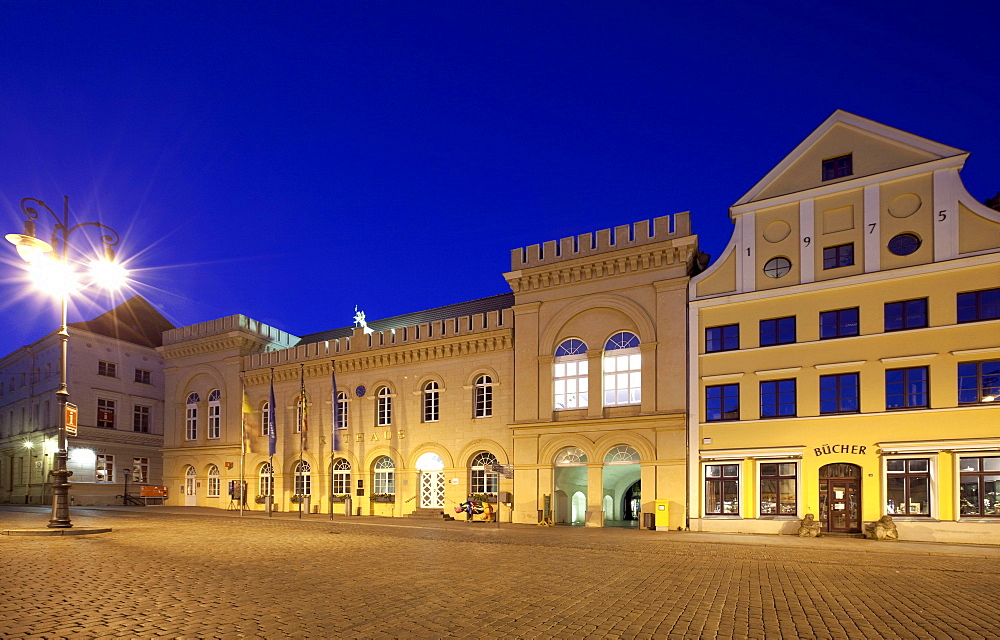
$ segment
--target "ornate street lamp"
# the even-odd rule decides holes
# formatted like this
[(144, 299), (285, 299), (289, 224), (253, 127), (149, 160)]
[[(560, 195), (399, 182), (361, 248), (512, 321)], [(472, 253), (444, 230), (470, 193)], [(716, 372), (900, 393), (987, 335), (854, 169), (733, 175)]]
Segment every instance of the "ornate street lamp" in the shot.
[[(27, 263), (37, 285), (49, 290), (55, 289), (61, 300), (61, 324), (59, 334), (61, 346), (60, 383), (56, 393), (58, 401), (58, 450), (55, 455), (54, 467), (50, 472), (53, 495), (52, 516), (47, 526), (51, 528), (69, 528), (73, 526), (69, 516), (69, 478), (73, 473), (67, 469), (68, 448), (66, 425), (66, 405), (69, 398), (68, 381), (68, 343), (67, 312), (69, 295), (75, 288), (77, 275), (69, 263), (70, 235), (78, 229), (90, 226), (102, 229), (100, 238), (104, 251), (103, 259), (90, 261), (90, 268), (96, 282), (107, 288), (116, 288), (124, 284), (128, 271), (114, 263), (114, 248), (120, 242), (119, 234), (113, 229), (99, 222), (85, 222), (69, 227), (68, 195), (66, 196), (61, 217), (43, 202), (32, 198), (24, 198), (19, 205), (26, 218), (24, 234), (6, 234), (6, 239), (16, 246), (19, 255)], [(49, 244), (36, 237), (35, 224), (38, 214), (36, 207), (47, 211), (56, 222)]]

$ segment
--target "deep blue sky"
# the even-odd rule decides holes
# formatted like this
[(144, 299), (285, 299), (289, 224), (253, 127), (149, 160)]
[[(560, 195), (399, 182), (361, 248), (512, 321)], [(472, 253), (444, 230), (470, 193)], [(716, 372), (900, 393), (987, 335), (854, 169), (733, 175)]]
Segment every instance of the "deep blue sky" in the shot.
[[(838, 107), (973, 153), (962, 178), (979, 201), (1000, 191), (1000, 87), (996, 33), (1000, 10), (996, 3), (622, 2), (0, 2), (0, 6), (0, 219), (4, 233), (21, 230), (20, 199), (35, 196), (57, 208), (68, 194), (76, 221), (102, 220), (124, 233), (120, 254), (135, 272), (136, 288), (178, 326), (241, 313), (299, 335), (350, 324), (355, 303), (375, 319), (508, 291), (509, 249), (689, 209), (703, 249), (717, 257), (730, 236), (727, 208)], [(9, 245), (0, 264), (0, 355), (41, 337), (57, 323), (55, 305), (27, 295)], [(98, 308), (77, 308), (70, 319), (92, 316), (111, 303), (99, 297)]]

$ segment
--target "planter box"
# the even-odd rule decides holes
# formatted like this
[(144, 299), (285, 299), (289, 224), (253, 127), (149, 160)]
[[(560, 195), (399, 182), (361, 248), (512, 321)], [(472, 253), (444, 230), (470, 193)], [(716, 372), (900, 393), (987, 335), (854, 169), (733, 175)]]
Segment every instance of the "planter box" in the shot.
[(343, 503), (347, 501), (347, 496), (332, 496), (331, 498), (331, 502), (334, 503)]
[(375, 503), (395, 503), (395, 497), (371, 497), (371, 501)]

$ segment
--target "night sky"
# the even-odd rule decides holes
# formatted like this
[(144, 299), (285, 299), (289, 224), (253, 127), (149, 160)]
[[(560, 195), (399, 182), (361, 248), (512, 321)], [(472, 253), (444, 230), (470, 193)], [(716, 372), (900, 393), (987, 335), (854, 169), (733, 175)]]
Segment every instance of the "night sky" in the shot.
[[(1000, 191), (1000, 88), (997, 39), (1000, 5), (988, 2), (464, 2), (1, 2), (0, 7), (0, 202), (4, 234), (22, 230), (21, 198), (39, 198), (58, 210), (68, 195), (75, 222), (100, 220), (123, 233), (119, 254), (133, 272), (133, 287), (179, 326), (240, 313), (298, 335), (349, 325), (356, 304), (374, 319), (510, 291), (503, 278), (513, 248), (687, 210), (703, 249), (717, 258), (731, 235), (728, 208), (838, 107), (973, 153), (961, 176), (980, 202)], [(13, 247), (4, 243), (0, 265), (0, 355), (38, 339), (58, 325), (56, 303), (28, 289)], [(70, 320), (92, 317), (115, 303), (105, 295), (88, 289), (76, 298)], [(79, 230), (71, 243), (85, 249), (95, 235)], [(40, 236), (51, 234), (50, 219), (42, 219)]]

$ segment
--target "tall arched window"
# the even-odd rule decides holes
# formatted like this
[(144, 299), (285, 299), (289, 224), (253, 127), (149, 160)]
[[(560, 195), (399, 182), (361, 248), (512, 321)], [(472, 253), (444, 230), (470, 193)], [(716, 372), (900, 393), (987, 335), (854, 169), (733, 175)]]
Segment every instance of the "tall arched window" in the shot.
[(604, 406), (610, 406), (639, 404), (641, 400), (641, 356), (639, 352), (639, 339), (635, 334), (628, 332), (620, 332), (610, 337), (604, 348)]
[(220, 401), (221, 397), (221, 393), (219, 389), (213, 389), (208, 396), (208, 439), (216, 439), (220, 438), (221, 432), (221, 406)]
[(423, 387), (423, 422), (435, 422), (439, 420), (439, 384), (435, 381), (430, 381)]
[(297, 495), (311, 495), (311, 465), (306, 461), (299, 461), (295, 467), (294, 486), (294, 493)]
[(470, 493), (497, 494), (497, 475), (494, 473), (485, 473), (492, 470), (492, 466), (498, 464), (496, 457), (492, 454), (488, 452), (480, 452), (472, 458), (470, 465)]
[(219, 468), (214, 464), (209, 466), (207, 477), (207, 497), (219, 497), (221, 492), (221, 484)]
[(382, 456), (376, 460), (373, 466), (373, 494), (395, 494), (394, 473), (394, 461), (389, 456)]
[(588, 404), (588, 362), (586, 354), (587, 345), (579, 339), (569, 339), (562, 342), (557, 348), (555, 354), (553, 375), (554, 397), (554, 409), (560, 410), (586, 408)]
[(347, 394), (344, 392), (337, 392), (338, 413), (337, 418), (338, 423), (337, 426), (341, 429), (348, 429), (348, 407)]
[(350, 495), (351, 491), (351, 465), (345, 458), (337, 458), (332, 465), (332, 494), (337, 495)]
[(261, 435), (267, 437), (269, 434), (270, 406), (269, 402), (264, 402), (262, 406), (261, 415)]
[(273, 496), (273, 466), (268, 462), (266, 462), (261, 465), (258, 476), (258, 495), (263, 496)]
[(193, 440), (197, 439), (197, 411), (198, 413), (197, 403), (201, 401), (198, 393), (190, 393), (186, 400), (186, 407), (185, 434), (187, 440)]
[(392, 422), (392, 395), (388, 387), (384, 386), (379, 388), (377, 395), (377, 426), (389, 426)]
[(480, 376), (475, 380), (474, 393), (474, 418), (492, 417), (493, 404), (493, 382), (490, 376), (485, 374)]

